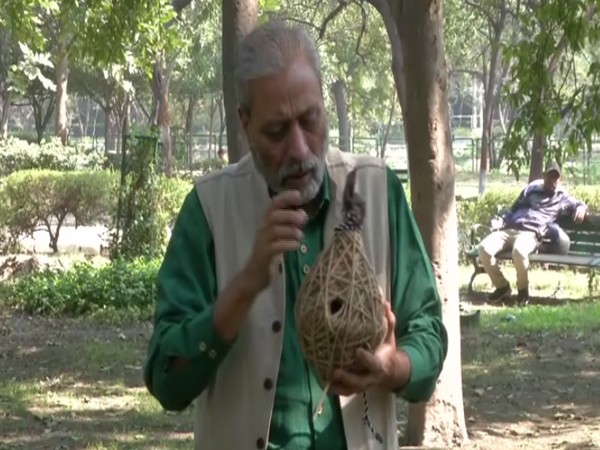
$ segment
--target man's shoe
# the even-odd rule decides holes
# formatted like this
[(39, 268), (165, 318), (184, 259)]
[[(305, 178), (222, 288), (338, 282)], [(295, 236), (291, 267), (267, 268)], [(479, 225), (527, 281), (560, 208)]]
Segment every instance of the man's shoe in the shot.
[(510, 297), (511, 293), (511, 289), (509, 284), (505, 286), (500, 288), (495, 289), (495, 291), (488, 296), (488, 300), (491, 302), (498, 302), (506, 298)]
[(529, 293), (528, 288), (526, 288), (518, 290), (517, 299), (517, 303), (521, 305), (526, 306), (529, 302)]

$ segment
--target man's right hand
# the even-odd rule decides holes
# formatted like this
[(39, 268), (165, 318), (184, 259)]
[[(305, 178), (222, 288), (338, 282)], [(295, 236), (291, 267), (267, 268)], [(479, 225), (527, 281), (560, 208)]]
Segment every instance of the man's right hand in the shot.
[(579, 205), (576, 209), (573, 214), (573, 219), (575, 223), (582, 223), (587, 213), (587, 207), (584, 205)]
[(297, 190), (284, 192), (274, 197), (271, 206), (264, 215), (262, 224), (255, 237), (253, 249), (244, 270), (247, 280), (253, 291), (257, 294), (267, 287), (270, 281), (272, 264), (278, 257), (286, 252), (298, 249), (303, 235), (302, 228), (306, 222), (308, 217), (305, 211), (301, 207), (301, 195)]

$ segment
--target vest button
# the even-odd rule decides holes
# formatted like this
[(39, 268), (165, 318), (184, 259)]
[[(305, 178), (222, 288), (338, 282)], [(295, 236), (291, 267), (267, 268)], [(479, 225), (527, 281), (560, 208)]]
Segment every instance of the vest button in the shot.
[(270, 390), (273, 386), (273, 383), (271, 379), (270, 378), (266, 378), (264, 381), (263, 385), (266, 390)]
[(275, 320), (272, 324), (272, 330), (274, 333), (278, 333), (281, 329), (281, 322), (277, 320)]
[(265, 442), (263, 438), (258, 438), (256, 442), (256, 447), (259, 449), (263, 449), (265, 446)]

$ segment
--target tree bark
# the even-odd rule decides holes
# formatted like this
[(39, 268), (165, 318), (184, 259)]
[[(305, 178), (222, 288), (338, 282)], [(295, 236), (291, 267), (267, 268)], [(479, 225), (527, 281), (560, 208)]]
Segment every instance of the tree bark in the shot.
[(486, 180), (489, 168), (489, 163), (491, 152), (491, 145), (493, 137), (493, 123), (496, 95), (497, 72), (500, 61), (500, 34), (496, 34), (493, 42), (491, 48), (490, 64), (486, 79), (484, 98), (484, 107), (482, 125), (482, 130), (479, 177), (479, 182), (478, 191), (481, 196), (485, 191)]
[(188, 166), (191, 171), (193, 160), (192, 162), (193, 156), (192, 152), (193, 148), (193, 131), (194, 111), (197, 100), (194, 96), (190, 96), (188, 100), (188, 105), (186, 109), (185, 134), (187, 155), (188, 162)]
[(338, 121), (339, 139), (338, 143), (339, 147), (342, 151), (348, 152), (351, 150), (350, 141), (350, 128), (348, 107), (346, 95), (346, 90), (344, 82), (339, 79), (332, 84), (332, 90), (335, 102)]
[(247, 144), (244, 138), (238, 114), (238, 103), (237, 88), (235, 80), (235, 73), (239, 42), (255, 27), (258, 11), (258, 0), (224, 0), (222, 4), (222, 54), (223, 76), (223, 90), (228, 153), (229, 163), (235, 163), (248, 152)]
[(153, 122), (153, 124), (159, 127), (163, 158), (163, 169), (166, 176), (168, 177), (172, 176), (172, 153), (170, 129), (169, 96), (170, 70), (163, 68), (162, 57), (157, 54), (154, 65), (152, 83), (152, 92), (157, 103), (156, 112)]
[(55, 72), (56, 91), (55, 130), (56, 136), (60, 137), (62, 144), (66, 145), (68, 137), (67, 109), (68, 99), (67, 91), (69, 70), (68, 61), (68, 55), (64, 43), (64, 39), (60, 38), (58, 53), (59, 57)]
[(5, 90), (2, 94), (1, 102), (2, 106), (0, 116), (0, 139), (6, 139), (8, 135), (8, 124), (9, 114), (11, 103), (11, 91)]
[(105, 142), (104, 146), (105, 154), (116, 150), (117, 146), (116, 127), (116, 116), (113, 105), (110, 101), (110, 99), (106, 99), (108, 100), (104, 105), (103, 110), (105, 118), (104, 127), (104, 134)]
[(395, 113), (395, 108), (397, 104), (396, 97), (394, 94), (391, 102), (389, 114), (387, 123), (385, 128), (382, 142), (381, 151), (379, 157), (384, 160), (386, 156), (386, 149), (389, 137), (389, 134)]
[(426, 404), (410, 405), (407, 436), (410, 445), (440, 445), (448, 448), (468, 441), (463, 406), (459, 312), (457, 219), (455, 199), (455, 167), (452, 153), (447, 86), (447, 75), (443, 39), (442, 0), (404, 0), (397, 2), (394, 8), (394, 18), (402, 45), (405, 91), (404, 97), (398, 91), (402, 104), (410, 170), (419, 176), (411, 176), (411, 201), (413, 211), (431, 262), (442, 304), (444, 321), (449, 337), (449, 349), (445, 364), (432, 399)]
[(225, 120), (224, 101), (221, 95), (218, 100), (219, 125), (218, 142), (218, 151), (223, 149), (223, 143), (226, 124)]
[(213, 145), (214, 119), (215, 113), (218, 106), (215, 98), (211, 96), (210, 104), (209, 109), (209, 133), (208, 154), (209, 158), (217, 157), (216, 150), (213, 157)]

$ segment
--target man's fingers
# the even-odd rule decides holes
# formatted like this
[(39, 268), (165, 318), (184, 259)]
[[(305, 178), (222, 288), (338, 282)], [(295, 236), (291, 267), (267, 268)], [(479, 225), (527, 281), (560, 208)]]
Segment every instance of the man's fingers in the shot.
[(395, 331), (396, 319), (391, 307), (390, 303), (386, 301), (385, 304), (385, 312), (387, 323), (387, 331), (385, 339), (386, 342), (390, 342), (395, 343)]
[(353, 394), (357, 392), (355, 390), (354, 392), (351, 388), (340, 383), (332, 383), (329, 390), (329, 391), (334, 394), (340, 396), (348, 396)]
[(299, 227), (290, 226), (278, 225), (280, 226), (273, 226), (270, 233), (269, 238), (271, 242), (275, 242), (281, 240), (295, 240), (300, 241), (303, 237), (303, 233)]
[(339, 369), (334, 372), (332, 379), (331, 389), (339, 395), (349, 395), (352, 393), (361, 392), (367, 389), (373, 382), (373, 375), (357, 375), (341, 369)]
[(300, 242), (296, 240), (278, 240), (270, 244), (269, 251), (272, 256), (288, 252), (297, 250), (300, 246)]
[(376, 373), (381, 370), (380, 363), (377, 357), (372, 353), (365, 349), (359, 348), (356, 353), (356, 363), (360, 370), (364, 370), (368, 374)]
[(297, 207), (301, 206), (302, 200), (300, 192), (296, 190), (289, 190), (281, 193), (273, 197), (271, 206), (272, 210), (284, 209), (292, 207)]
[(304, 210), (285, 210), (282, 209), (273, 211), (268, 217), (267, 222), (270, 225), (278, 224), (283, 225), (291, 225), (299, 227), (302, 227), (305, 223), (307, 219), (307, 215)]

